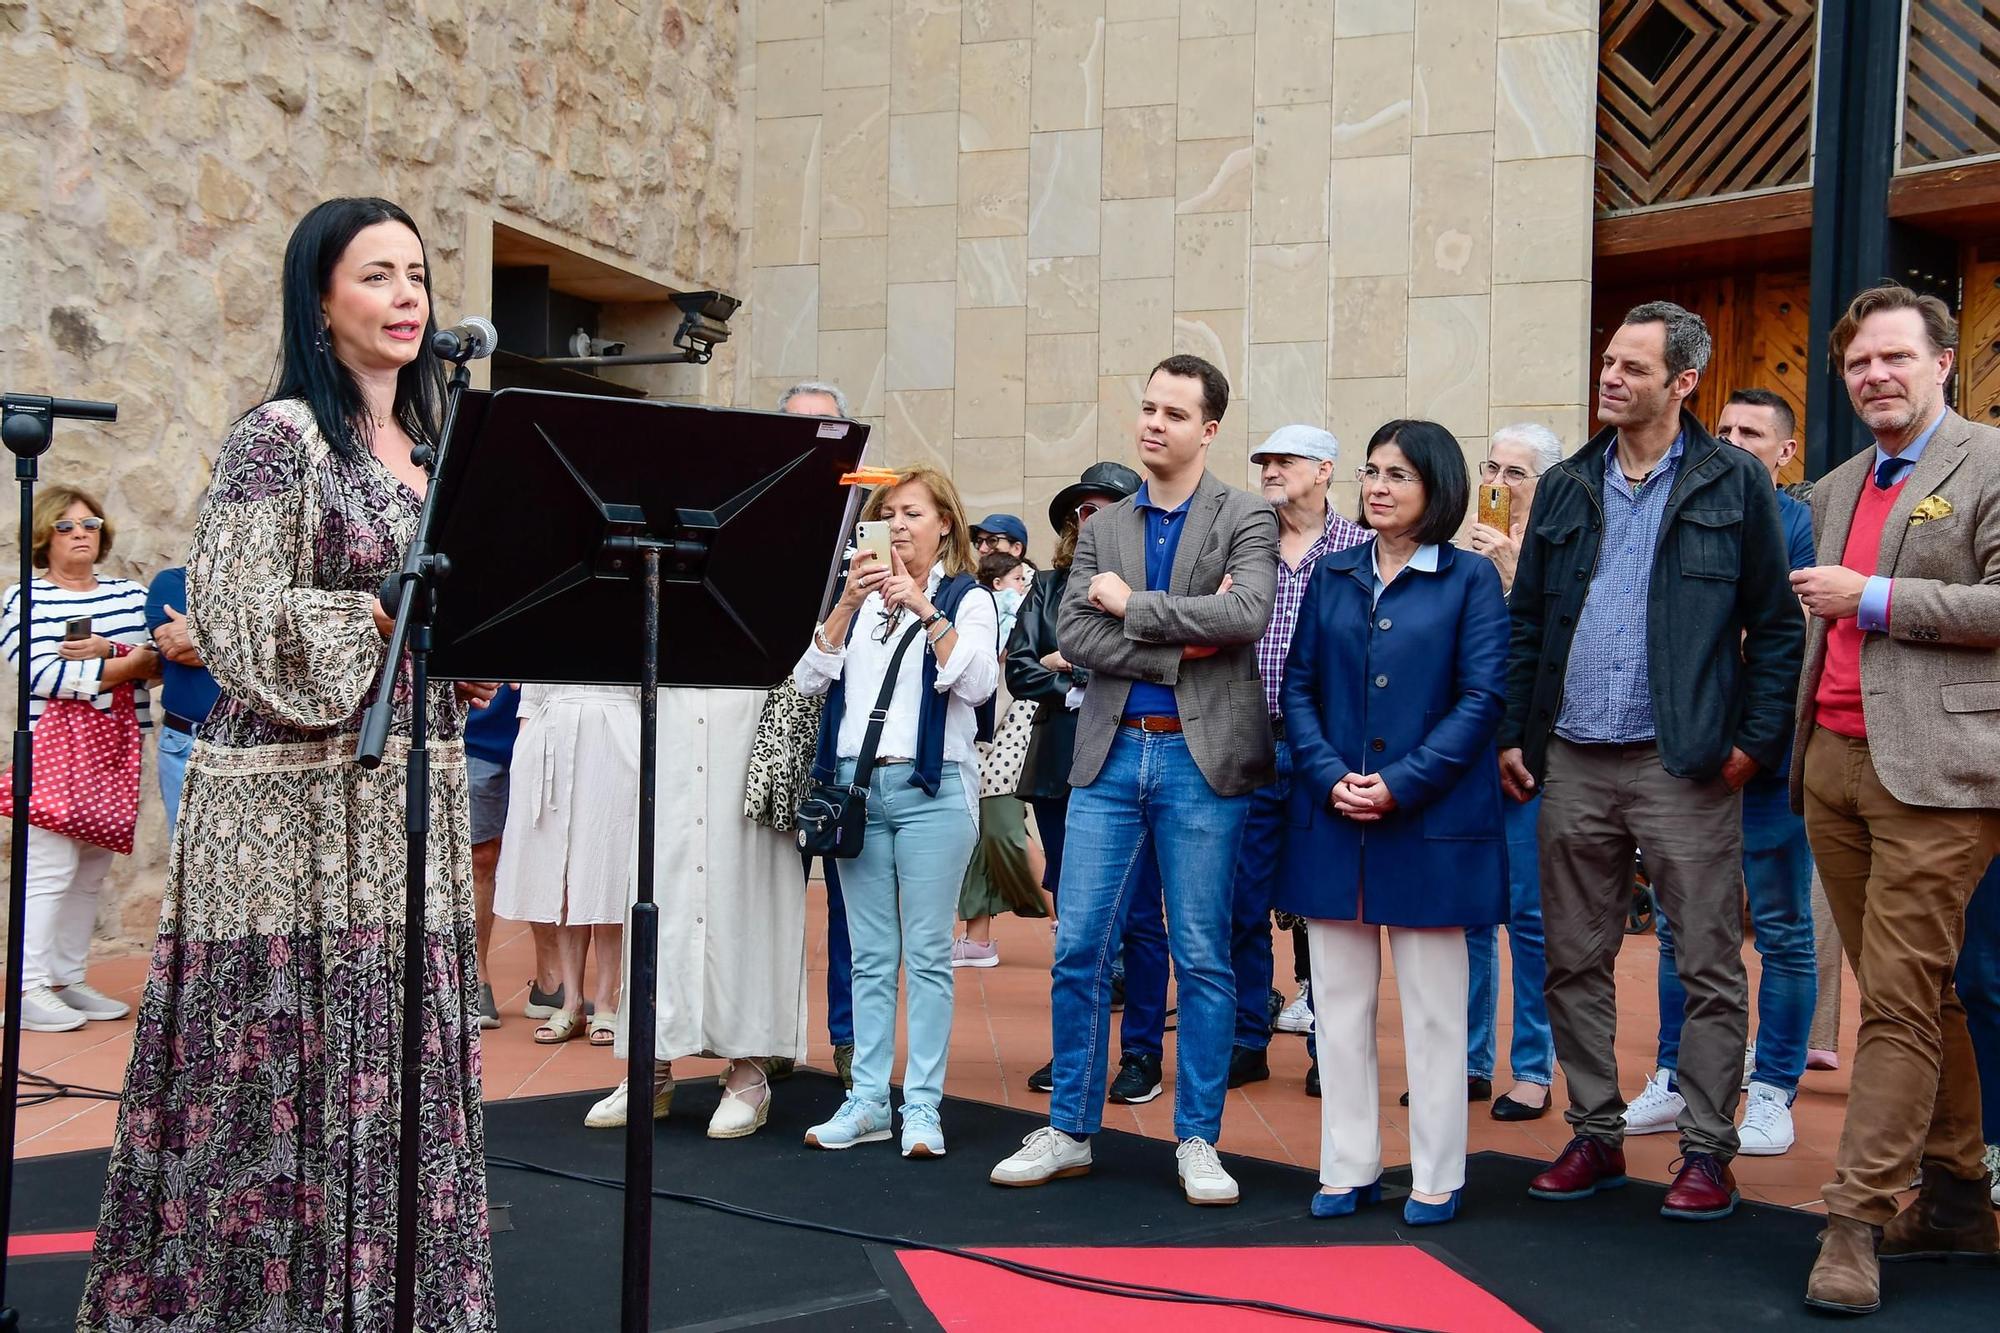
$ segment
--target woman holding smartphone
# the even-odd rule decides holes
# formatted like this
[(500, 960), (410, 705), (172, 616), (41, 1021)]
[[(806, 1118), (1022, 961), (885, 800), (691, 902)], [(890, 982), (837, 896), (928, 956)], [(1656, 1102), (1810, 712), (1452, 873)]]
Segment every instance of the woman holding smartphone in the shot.
[(1311, 994), (1322, 1079), (1321, 1189), (1310, 1201), (1313, 1217), (1341, 1217), (1380, 1197), (1381, 1152), (1376, 1039), (1382, 936), (1386, 927), (1402, 1009), (1409, 1076), (1412, 1191), (1403, 1214), (1410, 1226), (1450, 1222), (1457, 1212), (1467, 1151), (1466, 1046), (1468, 963), (1465, 927), (1492, 925), (1506, 918), (1507, 872), (1495, 739), (1503, 712), (1508, 613), (1493, 564), (1449, 544), (1467, 509), (1469, 478), (1459, 444), (1440, 424), (1396, 420), (1377, 430), (1360, 471), (1361, 520), (1376, 540), (1323, 556), (1306, 591), (1284, 677), (1282, 705), (1294, 759), (1290, 830), (1281, 864), (1277, 907), (1306, 919), (1312, 962)]
[[(946, 1151), (939, 1115), (952, 1015), (952, 944), (958, 893), (977, 835), (978, 764), (975, 711), (989, 702), (999, 682), (996, 604), (976, 583), (968, 525), (953, 482), (937, 469), (917, 466), (874, 492), (864, 510), (855, 556), (842, 594), (795, 668), (794, 682), (803, 695), (826, 695), (814, 775), (818, 781), (852, 784), (870, 728), (870, 714), (894, 663), (896, 672), (867, 785), (865, 834), (859, 851), (840, 871), (853, 960), (854, 1055), (851, 1091), (833, 1117), (807, 1131), (807, 1145), (834, 1150), (888, 1139), (899, 963), (908, 980), (908, 1056), (904, 1080), (901, 1146), (904, 1157), (937, 1157)], [(876, 540), (883, 522), (890, 543), (886, 565)]]
[[(150, 726), (146, 681), (157, 674), (159, 658), (147, 639), (144, 586), (129, 579), (99, 577), (95, 566), (112, 548), (115, 530), (94, 495), (60, 483), (42, 489), (33, 510), (32, 559), (47, 575), (34, 580), (27, 666), (21, 665), (20, 585), (9, 586), (0, 609), (0, 642), (10, 663), (30, 673), (31, 730), (52, 699), (85, 699), (101, 710), (113, 709), (116, 685), (134, 683), (133, 701), (142, 728)], [(86, 1021), (123, 1019), (130, 1008), (85, 983), (87, 957), (100, 892), (114, 852), (41, 827), (27, 828), (27, 894), (24, 921), (25, 951), (21, 981), (23, 1026), (28, 1031), (57, 1032), (81, 1028)]]

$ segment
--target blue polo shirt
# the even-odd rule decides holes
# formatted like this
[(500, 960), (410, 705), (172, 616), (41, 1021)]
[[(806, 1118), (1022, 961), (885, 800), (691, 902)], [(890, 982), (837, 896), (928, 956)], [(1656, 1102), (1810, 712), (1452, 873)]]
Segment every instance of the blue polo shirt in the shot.
[(1817, 565), (1810, 507), (1781, 490), (1776, 493), (1783, 530), (1785, 535), (1790, 569), (1794, 572)]
[[(1134, 497), (1134, 504), (1144, 518), (1146, 537), (1146, 591), (1164, 591), (1168, 588), (1191, 497), (1171, 510), (1162, 509), (1150, 500), (1149, 483), (1143, 483)], [(1127, 718), (1146, 716), (1178, 716), (1177, 701), (1173, 687), (1145, 681), (1133, 681), (1123, 716)]]

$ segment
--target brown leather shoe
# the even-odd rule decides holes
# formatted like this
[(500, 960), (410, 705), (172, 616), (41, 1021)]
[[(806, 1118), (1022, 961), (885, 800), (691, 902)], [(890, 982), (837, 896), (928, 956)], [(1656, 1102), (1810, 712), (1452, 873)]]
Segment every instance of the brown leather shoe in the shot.
[(1809, 1278), (1805, 1301), (1808, 1308), (1855, 1315), (1872, 1313), (1880, 1308), (1880, 1279), (1877, 1249), (1882, 1235), (1879, 1229), (1853, 1218), (1831, 1215), (1820, 1239), (1821, 1250)]
[(1728, 1164), (1708, 1153), (1688, 1152), (1683, 1155), (1683, 1164), (1664, 1198), (1660, 1213), (1670, 1220), (1697, 1221), (1717, 1220), (1731, 1215), (1739, 1200), (1737, 1186)]
[(1922, 1259), (1991, 1261), (2000, 1255), (2000, 1232), (1985, 1179), (1968, 1180), (1954, 1176), (1939, 1162), (1927, 1158), (1923, 1163), (1921, 1193), (1885, 1227), (1879, 1257), (1884, 1262)]
[(1621, 1146), (1593, 1137), (1578, 1135), (1572, 1139), (1555, 1162), (1531, 1181), (1528, 1191), (1533, 1197), (1550, 1200), (1569, 1200), (1587, 1197), (1599, 1191), (1623, 1186), (1626, 1182), (1626, 1166)]

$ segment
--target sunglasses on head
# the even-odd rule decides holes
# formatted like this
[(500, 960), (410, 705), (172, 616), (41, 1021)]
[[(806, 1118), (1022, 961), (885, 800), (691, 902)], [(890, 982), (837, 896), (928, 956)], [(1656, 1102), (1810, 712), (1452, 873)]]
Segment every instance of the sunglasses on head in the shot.
[(103, 527), (104, 519), (97, 517), (89, 517), (80, 520), (64, 519), (57, 520), (53, 526), (55, 532), (66, 534), (73, 532), (80, 526), (86, 531), (95, 532)]

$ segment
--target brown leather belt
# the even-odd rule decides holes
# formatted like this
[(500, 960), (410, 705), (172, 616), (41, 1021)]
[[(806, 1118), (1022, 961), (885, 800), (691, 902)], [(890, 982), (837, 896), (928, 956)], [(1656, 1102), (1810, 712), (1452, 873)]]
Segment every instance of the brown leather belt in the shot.
[(1149, 733), (1179, 733), (1184, 730), (1182, 720), (1177, 716), (1163, 716), (1154, 715), (1122, 718), (1120, 725)]

